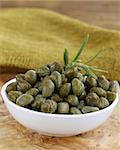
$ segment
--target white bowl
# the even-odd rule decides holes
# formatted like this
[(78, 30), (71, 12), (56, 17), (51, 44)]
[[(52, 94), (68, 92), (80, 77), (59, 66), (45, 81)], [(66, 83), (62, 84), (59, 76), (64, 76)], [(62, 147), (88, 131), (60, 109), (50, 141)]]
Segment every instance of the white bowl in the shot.
[(39, 112), (27, 109), (19, 106), (10, 101), (7, 96), (6, 89), (7, 85), (8, 85), (13, 82), (15, 82), (15, 79), (8, 81), (2, 88), (1, 93), (6, 106), (11, 114), (18, 122), (27, 127), (44, 135), (55, 136), (60, 137), (71, 136), (86, 132), (94, 129), (99, 126), (110, 116), (114, 109), (117, 104), (118, 100), (118, 93), (114, 102), (108, 107), (104, 109), (99, 111), (86, 114), (78, 115), (70, 115), (52, 114)]

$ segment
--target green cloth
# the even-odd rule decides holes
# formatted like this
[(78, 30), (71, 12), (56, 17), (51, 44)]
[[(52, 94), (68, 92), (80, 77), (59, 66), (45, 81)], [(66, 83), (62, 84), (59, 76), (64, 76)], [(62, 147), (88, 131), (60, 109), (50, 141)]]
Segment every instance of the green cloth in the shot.
[(70, 60), (76, 52), (76, 51), (80, 46), (81, 41), (82, 41), (86, 34), (90, 34), (90, 40), (88, 45), (81, 58), (84, 61), (94, 54), (103, 47), (105, 48), (105, 51), (100, 54), (91, 64), (96, 66), (102, 69), (108, 70), (110, 72), (106, 75), (111, 79), (115, 79), (120, 80), (120, 32), (107, 30), (105, 29), (89, 25), (74, 19), (61, 15), (60, 14), (43, 9), (24, 9), (20, 8), (18, 9), (4, 9), (0, 10), (0, 71), (2, 71), (6, 68), (23, 68), (27, 69), (34, 68), (38, 68), (44, 64), (56, 61), (63, 63), (63, 53), (65, 48), (69, 48)]

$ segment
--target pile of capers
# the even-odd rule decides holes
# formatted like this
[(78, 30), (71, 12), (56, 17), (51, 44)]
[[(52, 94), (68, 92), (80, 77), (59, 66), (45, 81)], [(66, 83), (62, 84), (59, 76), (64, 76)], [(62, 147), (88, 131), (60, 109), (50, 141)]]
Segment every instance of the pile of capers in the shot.
[(74, 67), (65, 72), (63, 67), (59, 64), (59, 63), (55, 62), (54, 63), (46, 65), (40, 68), (41, 69), (31, 70), (28, 71), (24, 74), (20, 74), (16, 75), (16, 82), (14, 82), (8, 85), (6, 89), (7, 94), (9, 99), (10, 100), (14, 103), (22, 107), (24, 107), (33, 110), (46, 113), (63, 114), (83, 114), (98, 111), (107, 107), (115, 100), (117, 91), (117, 85), (118, 85), (117, 81), (111, 81), (107, 80), (105, 76), (100, 76), (96, 79), (90, 76), (84, 75), (79, 71), (77, 67)]

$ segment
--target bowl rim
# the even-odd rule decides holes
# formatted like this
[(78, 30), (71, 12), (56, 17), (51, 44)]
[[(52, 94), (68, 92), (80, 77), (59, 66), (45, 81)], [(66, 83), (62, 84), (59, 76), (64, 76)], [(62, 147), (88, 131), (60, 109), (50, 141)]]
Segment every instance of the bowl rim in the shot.
[(1, 91), (2, 98), (6, 105), (6, 103), (9, 103), (12, 107), (16, 107), (16, 108), (21, 110), (22, 111), (27, 111), (28, 113), (32, 113), (38, 115), (46, 116), (51, 117), (56, 117), (71, 118), (75, 118), (75, 117), (79, 118), (87, 116), (87, 117), (90, 116), (96, 115), (102, 113), (106, 112), (107, 111), (108, 111), (116, 106), (118, 102), (118, 91), (116, 94), (116, 98), (113, 103), (109, 106), (101, 110), (94, 112), (92, 112), (84, 114), (79, 114), (81, 115), (75, 114), (70, 114), (72, 115), (64, 114), (53, 114), (41, 112), (36, 111), (28, 109), (29, 108), (20, 107), (22, 106), (17, 105), (9, 100), (7, 96), (6, 89), (7, 86), (11, 83), (16, 81), (15, 77), (14, 79), (12, 79), (7, 82), (2, 86)]

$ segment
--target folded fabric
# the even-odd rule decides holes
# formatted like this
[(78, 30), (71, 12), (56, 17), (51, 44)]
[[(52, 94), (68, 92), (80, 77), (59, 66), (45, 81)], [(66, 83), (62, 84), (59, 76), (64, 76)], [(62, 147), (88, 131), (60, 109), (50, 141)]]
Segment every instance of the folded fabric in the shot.
[(23, 69), (38, 68), (44, 64), (49, 63), (56, 61), (63, 63), (63, 53), (65, 48), (69, 48), (70, 59), (75, 55), (76, 51), (80, 46), (81, 41), (82, 41), (86, 34), (90, 34), (90, 40), (88, 45), (81, 58), (83, 62), (96, 53), (100, 48), (104, 47), (105, 50), (92, 62), (90, 64), (102, 69), (108, 70), (109, 73), (107, 74), (108, 78), (113, 79), (120, 80), (120, 32), (108, 30), (86, 24), (77, 20), (61, 15), (60, 14), (43, 9), (24, 9), (19, 8), (15, 9), (4, 9), (0, 10), (0, 70), (1, 72), (5, 71), (10, 72), (11, 68), (18, 68), (15, 70)]

